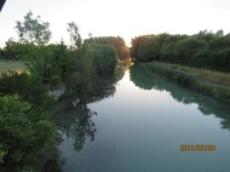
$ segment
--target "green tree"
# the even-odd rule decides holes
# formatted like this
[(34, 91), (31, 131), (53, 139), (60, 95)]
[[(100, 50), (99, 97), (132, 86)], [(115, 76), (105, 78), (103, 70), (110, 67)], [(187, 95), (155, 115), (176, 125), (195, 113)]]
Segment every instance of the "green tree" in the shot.
[(8, 60), (24, 60), (28, 57), (34, 56), (33, 55), (34, 49), (36, 48), (34, 44), (30, 43), (25, 43), (17, 42), (12, 39), (9, 39), (6, 43), (6, 45), (3, 50), (4, 58)]
[(108, 37), (89, 37), (88, 39), (84, 40), (84, 43), (85, 45), (88, 44), (88, 46), (92, 46), (98, 44), (105, 44), (109, 45), (114, 48), (120, 60), (123, 61), (128, 60), (130, 56), (129, 57), (129, 52), (127, 47), (124, 41), (121, 37), (114, 37), (110, 36)]
[(93, 45), (89, 46), (91, 47), (87, 47), (84, 49), (83, 60), (82, 58), (83, 61), (85, 73), (91, 73), (88, 75), (92, 75), (93, 77), (102, 75), (106, 75), (113, 74), (115, 70), (117, 64), (118, 58), (117, 54), (114, 48), (108, 44), (97, 44)]
[(68, 23), (67, 24), (67, 31), (68, 31), (70, 35), (70, 39), (73, 44), (73, 48), (78, 49), (78, 51), (81, 47), (82, 41), (81, 34), (80, 36), (78, 25), (77, 27), (76, 23), (72, 22)]
[(24, 17), (24, 21), (17, 21), (16, 24), (16, 29), (21, 42), (25, 42), (34, 43), (39, 45), (44, 44), (49, 42), (51, 36), (51, 32), (49, 29), (49, 24), (48, 22), (44, 22), (42, 21), (40, 16), (35, 17), (34, 19), (33, 14), (30, 10)]

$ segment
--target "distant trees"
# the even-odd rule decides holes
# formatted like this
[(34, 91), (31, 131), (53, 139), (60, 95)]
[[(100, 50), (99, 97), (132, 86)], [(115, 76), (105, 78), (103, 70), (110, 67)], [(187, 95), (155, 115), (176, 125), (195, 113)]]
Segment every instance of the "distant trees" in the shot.
[(11, 60), (26, 60), (24, 59), (28, 56), (32, 56), (31, 55), (33, 51), (35, 47), (36, 48), (35, 44), (31, 43), (24, 43), (18, 42), (12, 39), (10, 39), (6, 42), (6, 46), (2, 49), (2, 59)]
[(50, 39), (51, 35), (51, 33), (49, 29), (49, 24), (48, 22), (44, 22), (42, 21), (40, 16), (38, 16), (35, 18), (33, 18), (33, 14), (30, 10), (24, 17), (24, 21), (23, 22), (17, 21), (16, 24), (16, 28), (20, 41), (28, 43), (34, 43), (39, 45), (47, 43)]
[(189, 36), (187, 35), (171, 35), (166, 33), (155, 35), (148, 35), (137, 37), (132, 40), (132, 48), (130, 49), (131, 57), (137, 61), (142, 62), (148, 62), (153, 60), (167, 62), (189, 65), (198, 67), (202, 67), (226, 71), (230, 71), (230, 34), (223, 35), (223, 31), (220, 31), (213, 33), (205, 31), (202, 31), (197, 34)]
[(114, 48), (118, 56), (121, 61), (128, 59), (130, 57), (129, 55), (129, 51), (124, 41), (121, 37), (92, 37), (83, 41), (85, 45), (89, 44), (87, 45), (98, 44), (108, 44)]
[[(94, 44), (96, 45), (92, 45), (89, 47), (85, 47), (83, 54), (83, 58), (82, 60), (84, 61), (83, 66), (89, 64), (91, 60), (92, 63), (91, 70), (94, 69), (94, 76), (95, 74), (100, 75), (107, 75), (112, 74), (114, 73), (118, 58), (117, 54), (115, 50), (111, 45), (107, 44)], [(82, 45), (85, 46), (87, 45)]]

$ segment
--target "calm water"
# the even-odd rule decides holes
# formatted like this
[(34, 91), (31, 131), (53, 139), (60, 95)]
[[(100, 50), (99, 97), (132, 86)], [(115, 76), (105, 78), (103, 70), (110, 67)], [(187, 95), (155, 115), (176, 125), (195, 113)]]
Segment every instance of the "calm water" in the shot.
[[(79, 107), (73, 102), (68, 104), (75, 107), (75, 110), (66, 107), (60, 120), (61, 130), (64, 140), (58, 147), (60, 152), (60, 156), (64, 161), (63, 171), (68, 172), (151, 172), (155, 171), (162, 172), (176, 172), (180, 171), (187, 172), (230, 172), (230, 108), (202, 95), (180, 87), (162, 78), (158, 75), (144, 70), (136, 66), (126, 72), (121, 80), (106, 87), (102, 94), (106, 95), (95, 99), (96, 101)], [(190, 153), (180, 152), (180, 144), (215, 144), (217, 148), (216, 152)]]

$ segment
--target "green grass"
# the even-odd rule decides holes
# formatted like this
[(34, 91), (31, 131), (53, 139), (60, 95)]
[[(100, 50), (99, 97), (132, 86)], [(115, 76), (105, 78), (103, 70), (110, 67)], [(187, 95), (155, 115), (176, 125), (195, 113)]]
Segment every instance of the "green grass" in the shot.
[(0, 73), (10, 70), (20, 72), (24, 71), (26, 68), (25, 64), (24, 63), (20, 61), (8, 60), (0, 60)]
[(225, 102), (230, 103), (230, 73), (225, 73), (209, 70), (197, 68), (190, 67), (174, 64), (165, 63), (157, 62), (152, 62), (150, 63), (143, 63), (140, 65), (144, 67), (144, 68), (152, 70), (153, 72), (157, 72), (166, 77), (177, 82), (177, 83), (186, 87), (188, 87), (211, 96), (217, 99)]

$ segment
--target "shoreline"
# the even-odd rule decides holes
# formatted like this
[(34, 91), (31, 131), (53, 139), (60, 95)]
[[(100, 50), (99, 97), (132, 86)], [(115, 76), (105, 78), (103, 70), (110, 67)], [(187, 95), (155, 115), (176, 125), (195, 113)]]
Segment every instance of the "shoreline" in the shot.
[(156, 72), (169, 79), (175, 82), (184, 87), (190, 88), (194, 90), (205, 94), (225, 103), (230, 104), (230, 75), (229, 73), (225, 73), (209, 70), (197, 68), (174, 64), (158, 62), (151, 62), (147, 63), (136, 63), (139, 65), (144, 68), (151, 70), (152, 72)]

